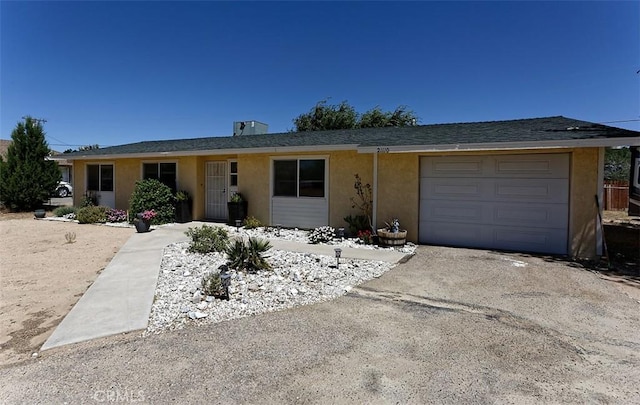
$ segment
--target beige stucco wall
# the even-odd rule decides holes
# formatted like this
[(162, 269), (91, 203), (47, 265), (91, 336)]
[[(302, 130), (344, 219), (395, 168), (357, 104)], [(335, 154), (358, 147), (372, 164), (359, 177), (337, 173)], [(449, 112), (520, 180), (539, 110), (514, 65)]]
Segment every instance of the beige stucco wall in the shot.
[[(74, 161), (74, 204), (79, 205), (85, 190), (85, 163), (114, 163), (116, 183), (116, 208), (127, 209), (129, 197), (137, 180), (141, 178), (142, 162), (172, 161), (178, 163), (178, 188), (186, 190), (194, 197), (194, 220), (205, 219), (205, 166), (207, 161), (223, 161), (238, 159), (238, 191), (249, 200), (249, 214), (268, 224), (270, 220), (271, 162), (273, 158), (284, 157), (321, 156), (328, 157), (329, 213), (329, 225), (336, 227), (347, 227), (343, 218), (350, 214), (358, 214), (357, 210), (351, 207), (351, 198), (355, 196), (354, 183), (354, 174), (358, 173), (365, 183), (373, 184), (374, 154), (360, 154), (354, 151), (320, 151), (312, 153), (251, 154), (216, 156), (182, 157), (167, 159), (120, 159), (109, 161)], [(574, 149), (507, 151), (493, 151), (481, 152), (382, 154), (377, 155), (378, 162), (377, 209), (377, 227), (381, 227), (391, 218), (397, 217), (408, 232), (407, 239), (417, 243), (419, 219), (419, 174), (420, 156), (457, 155), (535, 153), (571, 153), (569, 245), (571, 257), (593, 258), (596, 253), (596, 234), (597, 214), (594, 197), (598, 192), (599, 148), (579, 148)]]
[(599, 161), (599, 148), (582, 148), (573, 150), (571, 165), (570, 200), (570, 217), (569, 238), (570, 256), (581, 258), (596, 258), (597, 238), (596, 234), (598, 217), (595, 196), (599, 194), (598, 185), (598, 167), (604, 163)]
[(381, 228), (385, 226), (385, 222), (389, 222), (394, 218), (398, 219), (402, 228), (407, 230), (407, 240), (417, 242), (418, 238), (419, 208), (419, 170), (420, 154), (378, 154), (378, 184), (377, 191), (378, 203), (376, 228)]

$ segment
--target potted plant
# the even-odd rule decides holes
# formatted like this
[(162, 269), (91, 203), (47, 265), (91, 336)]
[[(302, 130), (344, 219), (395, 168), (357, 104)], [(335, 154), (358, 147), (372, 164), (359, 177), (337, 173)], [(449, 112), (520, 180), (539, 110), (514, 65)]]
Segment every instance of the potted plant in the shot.
[(192, 200), (188, 192), (184, 190), (181, 190), (176, 193), (176, 222), (181, 223), (192, 222)]
[(379, 238), (379, 244), (383, 246), (402, 246), (406, 243), (406, 239), (407, 231), (400, 229), (400, 224), (398, 219), (394, 218), (390, 223), (385, 222), (387, 228), (382, 228), (377, 230), (378, 240)]
[(134, 218), (134, 224), (136, 228), (137, 232), (142, 233), (150, 231), (151, 220), (158, 214), (153, 210), (147, 210), (143, 212), (136, 214), (136, 218)]
[(243, 221), (247, 217), (248, 207), (248, 202), (240, 193), (236, 192), (231, 196), (230, 200), (227, 205), (228, 207), (228, 225), (235, 226), (237, 220)]

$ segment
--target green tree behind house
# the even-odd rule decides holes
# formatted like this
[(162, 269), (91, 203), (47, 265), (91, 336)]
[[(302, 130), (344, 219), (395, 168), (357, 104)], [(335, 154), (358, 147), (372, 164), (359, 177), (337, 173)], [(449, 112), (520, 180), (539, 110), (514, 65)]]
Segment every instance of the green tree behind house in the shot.
[(0, 201), (8, 208), (15, 211), (22, 211), (31, 210), (42, 206), (43, 202), (53, 193), (62, 177), (57, 162), (47, 159), (50, 153), (41, 122), (30, 117), (26, 117), (24, 122), (19, 122), (11, 135), (12, 141), (7, 151), (6, 158), (0, 157)]
[(393, 111), (383, 111), (380, 107), (376, 107), (361, 114), (357, 113), (354, 107), (344, 101), (337, 105), (333, 105), (327, 104), (326, 99), (317, 103), (309, 112), (301, 114), (293, 120), (295, 126), (294, 131), (299, 132), (344, 129), (385, 127), (394, 127), (413, 126), (417, 124), (418, 118), (413, 111), (408, 110), (406, 106), (399, 106)]

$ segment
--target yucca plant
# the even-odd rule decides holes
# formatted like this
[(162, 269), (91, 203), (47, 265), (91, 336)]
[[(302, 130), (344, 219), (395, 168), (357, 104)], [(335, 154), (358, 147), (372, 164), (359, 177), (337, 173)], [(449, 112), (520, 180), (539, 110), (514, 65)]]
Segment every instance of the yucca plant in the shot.
[(225, 251), (228, 257), (228, 263), (229, 267), (238, 270), (244, 269), (250, 271), (266, 270), (271, 268), (264, 255), (265, 252), (269, 250), (271, 246), (268, 240), (260, 239), (251, 236), (246, 243), (239, 239), (234, 240), (227, 248)]
[(236, 239), (228, 245), (225, 251), (228, 257), (228, 267), (238, 270), (244, 268), (247, 257), (248, 251), (242, 239)]
[(254, 237), (250, 237), (248, 243), (247, 247), (248, 249), (246, 263), (246, 267), (248, 271), (266, 270), (271, 268), (264, 255), (264, 253), (271, 249), (271, 246), (269, 241), (265, 239), (259, 239)]

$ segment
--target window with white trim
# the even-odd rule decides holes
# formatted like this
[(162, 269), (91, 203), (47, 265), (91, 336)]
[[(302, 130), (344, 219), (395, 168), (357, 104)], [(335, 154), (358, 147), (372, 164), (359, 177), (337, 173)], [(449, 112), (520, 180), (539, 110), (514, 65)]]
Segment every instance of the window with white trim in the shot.
[(323, 198), (325, 195), (325, 175), (326, 159), (280, 159), (273, 161), (273, 196), (280, 197), (312, 197)]

